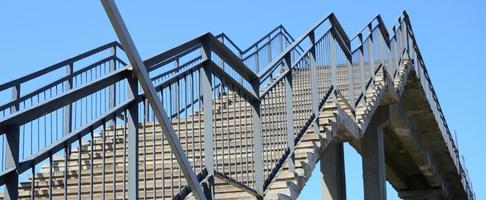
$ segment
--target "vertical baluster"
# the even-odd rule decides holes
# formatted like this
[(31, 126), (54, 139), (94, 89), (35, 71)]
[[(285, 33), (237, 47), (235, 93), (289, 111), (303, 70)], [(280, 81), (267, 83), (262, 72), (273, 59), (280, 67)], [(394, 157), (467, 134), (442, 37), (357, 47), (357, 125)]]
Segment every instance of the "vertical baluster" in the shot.
[(52, 200), (53, 193), (52, 192), (52, 183), (53, 185), (52, 180), (53, 172), (52, 167), (53, 169), (52, 162), (53, 164), (52, 155), (51, 153), (49, 156), (49, 170), (48, 187), (48, 196), (49, 200)]
[(80, 135), (78, 138), (78, 144), (79, 148), (78, 155), (78, 159), (77, 163), (78, 167), (78, 181), (77, 186), (78, 191), (77, 196), (78, 194), (78, 200), (80, 200), (82, 199), (81, 194), (81, 186), (82, 174), (81, 176), (82, 170), (82, 138)]
[[(238, 113), (238, 132), (237, 132), (239, 136), (239, 148), (240, 160), (239, 164), (241, 167), (241, 179), (240, 181), (245, 184), (243, 175), (244, 173), (244, 166), (245, 168), (247, 167), (243, 165), (243, 151), (242, 146), (243, 142), (242, 135), (242, 125), (241, 114), (242, 108), (241, 103), (242, 101), (241, 96), (237, 96), (238, 106), (238, 112), (235, 112), (235, 114)], [(236, 131), (236, 126), (235, 128), (235, 133)], [(241, 90), (238, 91), (241, 93)], [(235, 122), (236, 124), (236, 119)]]
[[(251, 126), (248, 121), (248, 111), (246, 99), (242, 98), (242, 101), (246, 101), (243, 103), (244, 109), (244, 124), (245, 142), (245, 150), (246, 154), (245, 159), (245, 164), (247, 177), (247, 182), (250, 187), (251, 185), (249, 184), (253, 182), (254, 181), (250, 181), (249, 165), (253, 166), (252, 165), (250, 162), (252, 162), (252, 159), (249, 159), (249, 154), (252, 155), (253, 155), (253, 151), (250, 152), (249, 148), (247, 147), (251, 144), (248, 133), (248, 127)], [(253, 178), (253, 175), (250, 177)]]
[(149, 106), (147, 100), (144, 100), (143, 103), (143, 123), (142, 128), (143, 134), (142, 132), (143, 142), (143, 182), (144, 186), (143, 191), (144, 196), (143, 199), (147, 199), (147, 153), (146, 148), (147, 150), (147, 144), (146, 139), (147, 131), (148, 113)]
[[(236, 90), (233, 90), (232, 100), (232, 104), (233, 110), (232, 108), (232, 113), (231, 120), (232, 118), (232, 123), (231, 127), (233, 128), (231, 132), (233, 133), (233, 148), (234, 156), (233, 154), (234, 160), (234, 165), (235, 171), (234, 169), (236, 181), (237, 180), (239, 180), (238, 177), (238, 172), (237, 147), (237, 143), (236, 134), (237, 136), (236, 127), (236, 106), (235, 108), (236, 102), (235, 103), (236, 95)], [(232, 87), (234, 88), (234, 84)]]
[(94, 146), (94, 131), (92, 130), (90, 130), (90, 139), (91, 137), (90, 144), (90, 152), (91, 150), (90, 159), (90, 167), (89, 165), (90, 171), (90, 185), (89, 183), (90, 189), (90, 199), (93, 199), (94, 194), (93, 171), (94, 163), (93, 165), (94, 159), (94, 151), (95, 153)]
[(122, 195), (124, 200), (127, 196), (126, 195), (126, 177), (127, 153), (127, 121), (128, 119), (127, 112), (125, 109), (123, 116), (123, 157), (122, 179)]
[[(187, 76), (186, 76), (182, 79), (184, 82), (184, 88), (183, 86), (184, 94), (184, 102), (182, 111), (184, 112), (184, 126), (185, 132), (184, 130), (185, 142), (186, 149), (185, 150), (189, 161), (191, 161), (190, 157), (189, 156), (189, 150), (188, 131), (188, 108), (189, 110), (188, 104), (189, 106), (188, 99), (188, 89), (189, 89), (188, 85)], [(194, 164), (193, 163), (195, 162), (191, 162), (189, 163), (193, 164), (193, 168), (192, 168), (195, 172)], [(192, 161), (194, 158), (195, 157), (192, 157)]]
[[(156, 161), (156, 133), (155, 128), (156, 130), (155, 121), (155, 115), (152, 110), (152, 141), (153, 151), (152, 149), (153, 171), (152, 179), (153, 183), (153, 197), (154, 199), (158, 198), (156, 194), (156, 178), (157, 180), (156, 171), (156, 166), (157, 168)], [(163, 163), (163, 159), (162, 157), (162, 161)]]
[(103, 120), (101, 136), (102, 138), (102, 199), (104, 200), (105, 198), (105, 191), (106, 193), (105, 182), (106, 162), (105, 157), (106, 159), (106, 122), (104, 121)]
[(113, 156), (113, 188), (113, 199), (116, 199), (116, 181), (117, 165), (116, 160), (117, 156), (116, 152), (117, 150), (116, 146), (117, 142), (117, 119), (116, 114), (117, 116), (116, 112), (113, 116), (113, 128), (112, 132), (113, 136), (112, 146)]
[(68, 199), (68, 169), (69, 153), (67, 145), (66, 145), (64, 149), (64, 165), (63, 180), (64, 186), (63, 184), (64, 194), (64, 198), (65, 200)]
[(36, 178), (35, 169), (35, 165), (32, 165), (31, 168), (32, 179), (31, 182), (31, 189), (30, 193), (31, 195), (30, 199), (33, 200), (35, 199), (35, 183), (36, 181), (35, 176)]
[[(181, 140), (181, 122), (180, 118), (181, 118), (180, 114), (181, 108), (181, 102), (180, 97), (181, 99), (181, 92), (180, 81), (179, 77), (176, 81), (175, 88), (176, 86), (175, 93), (176, 93), (175, 100), (175, 110), (174, 108), (176, 119), (177, 117), (177, 135), (180, 142)], [(180, 194), (182, 187), (182, 182), (181, 178), (182, 174), (181, 171), (181, 167), (178, 162), (177, 164), (178, 170), (178, 193)], [(177, 61), (177, 66), (179, 66), (179, 64)]]
[[(172, 90), (173, 86), (172, 83), (169, 87), (169, 97), (168, 95), (169, 101), (169, 106), (170, 110), (168, 115), (172, 122), (172, 117), (174, 110), (173, 102), (174, 94), (172, 93), (173, 89)], [(171, 184), (170, 185), (171, 197), (175, 196), (174, 195), (174, 173), (171, 173), (170, 176), (170, 180)], [(172, 150), (169, 155), (170, 155), (170, 171), (173, 172), (173, 163), (174, 159), (173, 157)]]

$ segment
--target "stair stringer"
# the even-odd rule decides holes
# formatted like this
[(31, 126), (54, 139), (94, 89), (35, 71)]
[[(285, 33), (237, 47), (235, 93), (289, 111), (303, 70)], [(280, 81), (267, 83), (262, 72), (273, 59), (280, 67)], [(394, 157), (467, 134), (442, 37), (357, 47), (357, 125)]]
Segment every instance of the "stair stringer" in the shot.
[(412, 71), (410, 65), (410, 60), (404, 60), (400, 65), (397, 77), (394, 80), (384, 68), (380, 69), (376, 75), (373, 87), (368, 88), (365, 97), (369, 99), (364, 106), (357, 107), (354, 116), (349, 114), (349, 109), (355, 109), (341, 106), (340, 103), (333, 103), (331, 97), (325, 104), (319, 115), (320, 133), (314, 134), (312, 128), (309, 128), (300, 141), (295, 146), (295, 154), (306, 154), (310, 156), (300, 162), (296, 162), (296, 171), (291, 171), (288, 167), (287, 160), (282, 168), (277, 174), (273, 181), (269, 186), (264, 197), (266, 199), (297, 199), (320, 159), (320, 153), (324, 151), (327, 145), (334, 140), (338, 140), (357, 144), (365, 131), (374, 113), (379, 105), (394, 103), (399, 100), (405, 86), (408, 75)]

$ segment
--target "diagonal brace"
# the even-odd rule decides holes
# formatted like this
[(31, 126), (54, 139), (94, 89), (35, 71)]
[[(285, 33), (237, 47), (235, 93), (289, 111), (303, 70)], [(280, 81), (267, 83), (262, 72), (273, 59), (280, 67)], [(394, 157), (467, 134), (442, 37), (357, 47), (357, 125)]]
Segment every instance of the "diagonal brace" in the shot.
[(133, 72), (136, 76), (145, 94), (148, 101), (152, 107), (155, 115), (161, 127), (162, 131), (165, 135), (186, 179), (191, 190), (197, 199), (206, 199), (203, 193), (195, 173), (192, 169), (192, 167), (188, 160), (168, 117), (163, 107), (162, 103), (158, 97), (154, 86), (150, 79), (149, 74), (132, 40), (114, 1), (112, 0), (100, 0), (110, 21), (126, 53), (131, 65)]

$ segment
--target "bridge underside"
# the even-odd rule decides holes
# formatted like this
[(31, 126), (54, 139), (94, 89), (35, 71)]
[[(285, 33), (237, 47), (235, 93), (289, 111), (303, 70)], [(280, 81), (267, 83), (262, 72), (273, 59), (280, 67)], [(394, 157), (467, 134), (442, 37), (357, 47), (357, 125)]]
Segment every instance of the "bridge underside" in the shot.
[[(364, 126), (354, 119), (359, 118), (361, 108), (357, 107), (355, 114), (350, 111), (348, 103), (338, 103), (337, 107), (331, 100), (321, 114), (321, 125), (327, 129), (317, 138), (302, 142), (302, 148), (320, 148), (312, 162), (306, 161), (307, 166), (305, 170), (314, 170), (312, 163), (321, 162), (322, 186), (322, 193), (323, 199), (345, 199), (346, 195), (345, 184), (343, 143), (348, 142), (361, 154), (363, 161), (363, 171), (365, 199), (386, 199), (385, 181), (389, 182), (398, 193), (400, 198), (413, 200), (444, 199), (467, 199), (467, 195), (464, 190), (454, 165), (440, 131), (418, 79), (414, 71), (413, 63), (407, 61), (401, 66), (399, 75), (394, 81), (387, 81), (379, 78), (385, 71), (377, 74), (377, 79), (382, 81), (375, 86), (368, 89), (368, 98), (373, 99), (366, 108), (375, 107), (369, 116), (364, 116), (369, 125)], [(280, 194), (286, 193), (285, 197), (295, 198), (303, 186), (296, 181), (292, 189), (283, 192), (276, 187)], [(312, 172), (304, 172), (302, 178), (307, 180)], [(339, 102), (347, 102), (342, 97)], [(364, 132), (359, 128), (364, 128)]]

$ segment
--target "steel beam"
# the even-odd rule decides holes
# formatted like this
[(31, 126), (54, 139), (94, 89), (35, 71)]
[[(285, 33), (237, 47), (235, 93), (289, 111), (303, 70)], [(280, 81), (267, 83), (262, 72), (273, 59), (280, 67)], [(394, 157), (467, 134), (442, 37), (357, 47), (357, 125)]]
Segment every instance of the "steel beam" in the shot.
[(103, 6), (107, 15), (110, 20), (117, 35), (126, 53), (134, 74), (138, 79), (148, 101), (153, 109), (153, 111), (161, 127), (162, 131), (165, 135), (171, 148), (192, 192), (197, 199), (206, 199), (195, 174), (179, 141), (178, 137), (173, 129), (172, 124), (164, 109), (161, 101), (158, 97), (147, 70), (134, 44), (115, 3), (113, 0), (100, 0)]

